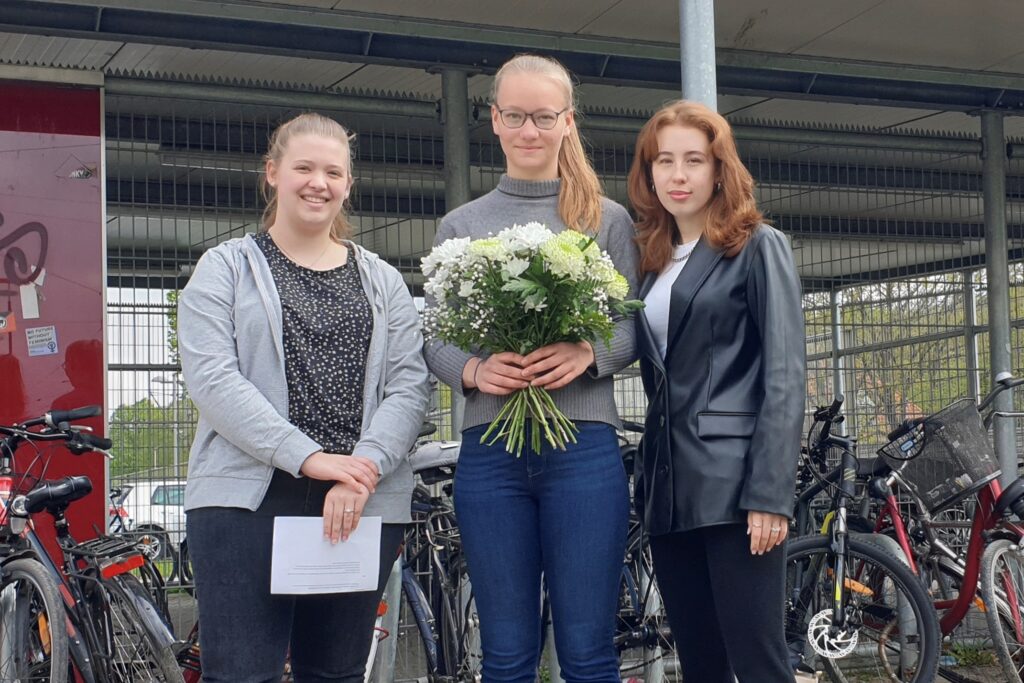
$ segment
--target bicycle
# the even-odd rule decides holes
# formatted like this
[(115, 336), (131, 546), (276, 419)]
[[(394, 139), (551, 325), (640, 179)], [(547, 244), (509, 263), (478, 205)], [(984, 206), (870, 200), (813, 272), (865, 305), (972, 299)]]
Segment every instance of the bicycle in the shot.
[[(173, 636), (165, 620), (166, 607), (154, 602), (152, 596), (162, 594), (162, 580), (153, 566), (133, 544), (118, 537), (102, 536), (79, 544), (71, 535), (65, 513), (69, 505), (92, 492), (92, 484), (87, 476), (38, 481), (28, 492), (15, 494), (8, 506), (8, 516), (24, 520), (23, 535), (27, 548), (56, 587), (62, 603), (61, 617), (50, 619), (51, 624), (61, 622), (67, 625), (67, 649), (60, 658), (51, 654), (54, 667), (63, 669), (56, 680), (66, 680), (69, 663), (85, 683), (105, 682), (117, 683), (144, 680), (181, 681), (181, 675), (171, 651)], [(72, 453), (109, 450), (111, 442), (77, 430), (69, 422), (100, 413), (96, 406), (69, 411), (52, 411), (41, 418), (10, 427), (0, 426), (0, 434), (5, 435), (0, 450), (0, 474), (10, 476), (14, 450), (22, 443), (63, 441)], [(46, 553), (29, 522), (33, 515), (45, 510), (52, 516), (58, 544), (62, 553), (62, 572)], [(42, 431), (30, 431), (35, 426), (44, 426)]]
[[(110, 447), (107, 442), (58, 427), (71, 421), (100, 414), (98, 407), (65, 412), (59, 411), (13, 426), (0, 426), (0, 490), (3, 496), (3, 506), (0, 510), (0, 637), (0, 680), (65, 682), (68, 676), (69, 625), (64, 613), (64, 605), (48, 555), (31, 533), (28, 514), (18, 505), (20, 492), (28, 476), (13, 473), (14, 455), (20, 444), (28, 442), (64, 441)], [(43, 432), (31, 431), (36, 427), (43, 427)]]
[[(653, 560), (641, 518), (631, 509), (628, 526), (626, 551), (620, 584), (620, 605), (617, 617), (614, 641), (620, 657), (620, 671), (623, 676), (637, 677), (646, 683), (681, 680), (681, 665), (654, 573)], [(632, 481), (637, 453), (637, 446), (620, 436), (620, 452), (628, 478)], [(623, 431), (642, 435), (645, 425), (630, 421), (623, 421)]]
[(848, 503), (856, 499), (856, 481), (860, 463), (855, 456), (855, 440), (831, 434), (843, 400), (839, 397), (831, 406), (817, 409), (808, 441), (808, 454), (828, 452), (839, 458), (839, 468), (802, 493), (797, 505), (797, 529), (806, 522), (806, 503), (830, 484), (831, 501), (822, 534), (796, 538), (787, 544), (786, 637), (797, 670), (824, 674), (836, 683), (859, 680), (858, 676), (876, 676), (881, 680), (925, 683), (934, 680), (937, 671), (940, 645), (938, 620), (925, 588), (908, 566), (880, 546), (851, 534), (848, 524)]
[[(1018, 479), (1003, 491), (998, 481), (1000, 471), (986, 431), (998, 413), (988, 410), (997, 395), (1024, 383), (1008, 374), (998, 377), (995, 387), (978, 403), (966, 398), (954, 402), (931, 416), (907, 420), (889, 434), (889, 442), (878, 451), (892, 466), (891, 473), (873, 484), (886, 504), (875, 528), (881, 531), (892, 531), (904, 555), (937, 594), (934, 605), (941, 614), (940, 629), (945, 637), (964, 622), (973, 606), (982, 610), (999, 661), (1010, 680), (1020, 680), (1020, 653), (1010, 654), (1009, 642), (1021, 641), (1014, 586), (1000, 576), (1011, 560), (1007, 550), (1022, 541), (1024, 527), (1004, 518), (1010, 510), (1024, 512), (1024, 480)], [(958, 552), (939, 535), (950, 523), (935, 519), (956, 504), (969, 498), (974, 500), (965, 550)], [(897, 483), (913, 503), (902, 513), (895, 494)], [(942, 669), (942, 675), (953, 680), (966, 680)]]
[[(461, 546), (461, 540), (451, 500), (452, 482), (459, 451), (458, 442), (427, 442), (419, 444), (410, 456), (410, 464), (420, 481), (414, 489), (412, 503), (413, 522), (406, 536), (400, 561), (402, 594), (423, 647), (427, 679), (431, 683), (480, 680), (481, 662), (479, 639), (479, 622)], [(436, 495), (429, 487), (439, 489)]]

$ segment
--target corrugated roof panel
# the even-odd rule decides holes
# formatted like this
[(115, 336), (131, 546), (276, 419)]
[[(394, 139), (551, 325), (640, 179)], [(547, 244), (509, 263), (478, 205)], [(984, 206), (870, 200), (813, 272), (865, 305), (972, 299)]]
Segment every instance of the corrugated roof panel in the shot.
[[(576, 32), (580, 26), (623, 0), (562, 0), (558, 2), (521, 2), (506, 0), (475, 0), (471, 2), (453, 2), (449, 0), (421, 0), (411, 3), (406, 0), (338, 0), (334, 8), (341, 10), (365, 12), (406, 17), (414, 14), (418, 18), (445, 21), (452, 21), (568, 33)], [(678, 0), (658, 0), (664, 4), (672, 5)]]
[(341, 87), (349, 88), (390, 91), (403, 93), (408, 92), (416, 93), (429, 98), (441, 97), (441, 77), (421, 69), (400, 68), (377, 65), (366, 65), (365, 67), (353, 73), (341, 83)]
[(187, 78), (257, 80), (317, 88), (329, 87), (358, 69), (361, 65), (344, 62), (243, 53), (165, 46), (151, 46), (128, 43), (109, 65), (109, 71), (123, 71), (136, 73), (177, 74)]
[(117, 42), (78, 39), (56, 38), (45, 36), (0, 33), (0, 62), (39, 66), (85, 69), (100, 69), (121, 44)]

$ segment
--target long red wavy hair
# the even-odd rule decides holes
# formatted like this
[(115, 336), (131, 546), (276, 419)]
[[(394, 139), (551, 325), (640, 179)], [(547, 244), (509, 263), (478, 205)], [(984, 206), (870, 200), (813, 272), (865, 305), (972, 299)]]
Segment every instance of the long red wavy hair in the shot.
[(666, 105), (652, 116), (639, 133), (634, 157), (628, 178), (628, 193), (631, 204), (637, 215), (637, 241), (641, 249), (641, 272), (660, 272), (669, 261), (678, 233), (675, 219), (662, 205), (653, 187), (652, 164), (658, 153), (658, 131), (672, 125), (694, 128), (703, 132), (708, 138), (715, 163), (716, 188), (709, 203), (704, 235), (711, 245), (726, 252), (726, 256), (734, 256), (741, 250), (757, 227), (764, 219), (754, 200), (752, 176), (740, 160), (730, 125), (722, 116), (700, 103), (681, 100)]

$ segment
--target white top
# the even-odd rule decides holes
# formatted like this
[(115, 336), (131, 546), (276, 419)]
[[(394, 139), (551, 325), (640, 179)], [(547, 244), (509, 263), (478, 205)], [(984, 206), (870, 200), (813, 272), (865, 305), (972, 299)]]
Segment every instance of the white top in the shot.
[(671, 299), (671, 288), (687, 263), (690, 254), (696, 246), (698, 239), (674, 247), (673, 255), (644, 298), (645, 306), (644, 312), (655, 340), (658, 345), (661, 357), (665, 358), (667, 347), (667, 340)]

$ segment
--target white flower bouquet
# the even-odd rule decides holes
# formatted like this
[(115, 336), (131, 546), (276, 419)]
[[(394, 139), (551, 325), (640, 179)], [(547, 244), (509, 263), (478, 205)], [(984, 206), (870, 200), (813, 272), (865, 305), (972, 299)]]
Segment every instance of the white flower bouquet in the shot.
[[(558, 342), (601, 341), (610, 345), (615, 323), (614, 315), (624, 315), (643, 306), (641, 301), (628, 300), (628, 283), (592, 238), (570, 229), (556, 235), (537, 222), (507, 228), (495, 236), (472, 241), (468, 238), (451, 239), (441, 244), (422, 260), (422, 271), (428, 278), (424, 289), (436, 303), (425, 312), (424, 325), (427, 336), (453, 344), (466, 351), (492, 353), (510, 351), (525, 355), (540, 347)], [(531, 448), (540, 450), (542, 437), (553, 447), (564, 450), (567, 443), (575, 443), (576, 426), (558, 408), (549, 393), (543, 388), (530, 386), (514, 393), (487, 429), (481, 441), (492, 444), (503, 438), (507, 452), (521, 455), (529, 422)]]

